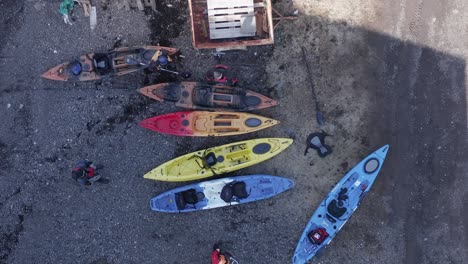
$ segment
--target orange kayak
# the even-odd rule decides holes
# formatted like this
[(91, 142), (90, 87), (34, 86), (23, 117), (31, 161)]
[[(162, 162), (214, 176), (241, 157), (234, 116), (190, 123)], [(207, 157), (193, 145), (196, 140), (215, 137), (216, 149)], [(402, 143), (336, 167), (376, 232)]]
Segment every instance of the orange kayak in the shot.
[(279, 121), (248, 113), (224, 112), (192, 111), (181, 111), (157, 116), (140, 121), (139, 125), (157, 132), (181, 136), (226, 136), (243, 134), (256, 131), (276, 125)]
[(144, 87), (139, 90), (142, 94), (159, 101), (171, 102), (179, 107), (192, 109), (215, 110), (217, 109), (239, 111), (250, 111), (269, 107), (277, 105), (277, 101), (257, 93), (242, 88), (219, 85), (211, 85), (195, 82), (181, 82), (179, 83), (163, 83)]
[[(148, 67), (150, 62), (155, 60), (160, 54), (164, 54), (171, 61), (179, 49), (159, 46), (144, 46), (142, 47), (134, 47), (130, 48), (126, 47), (103, 53), (93, 53), (81, 55), (79, 59), (71, 62), (66, 62), (50, 69), (42, 75), (43, 78), (60, 81), (86, 81), (97, 80), (113, 76), (119, 76), (141, 70)], [(133, 64), (128, 64), (128, 59), (132, 60)]]

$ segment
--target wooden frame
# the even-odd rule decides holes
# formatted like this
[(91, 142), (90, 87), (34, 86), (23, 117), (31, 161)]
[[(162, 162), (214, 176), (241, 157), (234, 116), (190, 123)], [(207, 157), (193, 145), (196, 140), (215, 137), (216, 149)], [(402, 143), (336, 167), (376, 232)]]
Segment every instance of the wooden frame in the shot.
[[(250, 14), (255, 18), (249, 21), (245, 21), (248, 16), (244, 16), (243, 21), (240, 21), (242, 16), (231, 11), (227, 12), (219, 11), (215, 11), (216, 16), (209, 16), (208, 4), (207, 0), (188, 0), (189, 4), (190, 16), (192, 31), (192, 38), (193, 46), (198, 49), (208, 49), (215, 48), (219, 50), (240, 49), (244, 49), (248, 46), (259, 45), (269, 45), (274, 44), (274, 27), (272, 15), (272, 7), (271, 0), (209, 0), (219, 2), (219, 10), (234, 9), (240, 9), (250, 15), (249, 3), (253, 3), (254, 14)], [(216, 29), (217, 33), (221, 35), (210, 38), (210, 21), (213, 29), (213, 23), (221, 24), (225, 23), (225, 27), (220, 26), (221, 30)], [(242, 27), (243, 23), (254, 23), (254, 25), (246, 25), (243, 32), (238, 28)], [(254, 26), (255, 32), (248, 33)]]

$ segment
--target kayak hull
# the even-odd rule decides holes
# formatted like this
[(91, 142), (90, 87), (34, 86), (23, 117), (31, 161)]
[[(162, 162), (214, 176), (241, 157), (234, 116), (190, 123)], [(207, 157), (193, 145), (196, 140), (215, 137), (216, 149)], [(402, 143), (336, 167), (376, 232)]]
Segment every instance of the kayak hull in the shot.
[(227, 136), (244, 134), (270, 127), (279, 123), (279, 121), (252, 114), (245, 113), (223, 112), (193, 111), (181, 111), (157, 116), (143, 120), (138, 125), (157, 132), (179, 136)]
[[(190, 212), (227, 206), (247, 203), (270, 198), (285, 191), (294, 187), (295, 181), (285, 178), (261, 174), (254, 175), (231, 177), (207, 181), (188, 185), (165, 192), (151, 199), (150, 204), (151, 209), (158, 212), (175, 213)], [(234, 182), (244, 182), (249, 193), (249, 197), (227, 203), (221, 198), (221, 194), (223, 187)], [(176, 194), (193, 188), (197, 192), (202, 192), (205, 198), (192, 205), (189, 205), (183, 208), (178, 207), (176, 200)]]
[(277, 101), (257, 93), (240, 88), (220, 85), (210, 85), (202, 83), (192, 82), (182, 82), (178, 83), (163, 83), (144, 87), (139, 90), (142, 94), (156, 100), (173, 103), (176, 106), (189, 109), (214, 110), (248, 111), (265, 108), (277, 105)]
[[(143, 46), (130, 48), (126, 47), (120, 48), (104, 53), (93, 53), (81, 55), (77, 60), (70, 62), (63, 63), (50, 69), (43, 74), (42, 77), (50, 80), (63, 81), (90, 81), (97, 80), (114, 76), (118, 76), (127, 74), (147, 68), (153, 57), (159, 50), (167, 51), (168, 56), (171, 57), (175, 55), (178, 50), (174, 48), (158, 46)], [(125, 62), (126, 56), (146, 65), (136, 64), (138, 65), (130, 65)], [(97, 65), (99, 59), (100, 64), (102, 68)]]
[[(350, 218), (352, 214), (357, 208), (361, 200), (368, 191), (374, 182), (383, 164), (389, 148), (389, 146), (385, 145), (365, 158), (347, 173), (335, 186), (320, 204), (310, 220), (300, 238), (293, 257), (292, 264), (303, 264), (312, 259), (314, 255), (329, 244), (339, 231)], [(318, 229), (324, 229), (328, 235), (321, 243), (313, 243), (308, 236), (312, 232)]]
[(193, 152), (168, 161), (145, 174), (144, 178), (161, 181), (166, 181), (175, 182), (197, 180), (245, 168), (269, 159), (275, 156), (287, 148), (294, 140), (286, 138), (261, 138), (245, 141), (237, 142)]

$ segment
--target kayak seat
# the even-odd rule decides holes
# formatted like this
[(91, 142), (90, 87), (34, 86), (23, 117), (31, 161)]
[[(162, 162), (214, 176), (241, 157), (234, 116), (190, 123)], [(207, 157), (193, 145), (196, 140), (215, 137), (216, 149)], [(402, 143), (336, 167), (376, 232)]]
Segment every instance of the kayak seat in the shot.
[(327, 209), (328, 213), (334, 217), (338, 218), (344, 215), (347, 209), (345, 207), (341, 207), (340, 204), (342, 205), (342, 201), (339, 205), (339, 201), (335, 199), (327, 206)]
[(206, 106), (211, 106), (210, 102), (211, 102), (210, 98), (211, 94), (211, 90), (210, 88), (202, 87), (197, 87), (193, 90), (192, 99), (192, 100), (195, 105)]
[(96, 53), (93, 58), (93, 63), (97, 73), (101, 74), (101, 75), (110, 73), (112, 69), (110, 68), (112, 67), (107, 56), (107, 54), (102, 54)]
[(208, 153), (205, 157), (205, 162), (208, 167), (211, 167), (217, 164), (218, 161), (215, 154), (212, 152)]
[(198, 192), (194, 189), (188, 189), (188, 190), (177, 193), (176, 194), (176, 204), (178, 208), (178, 209), (182, 209), (186, 207), (187, 205), (188, 204), (193, 205), (197, 203), (205, 198), (205, 196), (203, 192)]
[(182, 193), (176, 193), (175, 195), (175, 199), (176, 205), (179, 210), (181, 210), (187, 207), (185, 206), (187, 205), (183, 197), (184, 196), (180, 194)]
[(245, 182), (235, 182), (232, 187), (234, 196), (235, 196), (241, 199), (247, 198), (250, 195), (247, 193), (246, 184)]
[(166, 101), (176, 102), (180, 100), (181, 96), (181, 90), (178, 84), (169, 84), (162, 89), (162, 92), (158, 89), (153, 90), (153, 94), (164, 99)]
[(347, 188), (341, 188), (341, 189), (338, 195), (338, 201), (345, 201), (349, 198), (347, 194), (346, 196), (346, 194), (348, 190)]
[(222, 190), (221, 193), (221, 199), (225, 201), (227, 203), (229, 203), (233, 201), (237, 201), (240, 199), (248, 198), (249, 194), (247, 191), (245, 182), (232, 182), (230, 183), (225, 185)]
[(233, 192), (232, 188), (230, 184), (228, 184), (223, 187), (223, 188), (220, 195), (221, 199), (227, 203), (229, 203), (231, 202), (234, 195)]
[(194, 204), (198, 202), (196, 194), (196, 190), (194, 189), (191, 189), (187, 190), (182, 192), (182, 193), (184, 200), (187, 204)]

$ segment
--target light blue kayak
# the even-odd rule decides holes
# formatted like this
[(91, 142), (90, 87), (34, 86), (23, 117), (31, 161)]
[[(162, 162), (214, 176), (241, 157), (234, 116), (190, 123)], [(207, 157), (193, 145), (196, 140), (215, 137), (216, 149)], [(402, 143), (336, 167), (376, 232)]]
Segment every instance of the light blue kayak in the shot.
[(389, 145), (385, 145), (373, 153), (368, 156), (347, 173), (330, 192), (320, 204), (307, 225), (299, 241), (294, 254), (292, 264), (304, 264), (315, 256), (319, 250), (327, 246), (349, 219), (358, 206), (365, 193), (367, 193), (374, 182), (381, 168), (389, 149)]
[(246, 203), (266, 199), (292, 188), (295, 184), (294, 180), (268, 175), (249, 175), (247, 176), (241, 176), (218, 179), (192, 184), (177, 188), (163, 193), (151, 199), (150, 204), (152, 210), (162, 212), (176, 213), (183, 212), (189, 212)]

